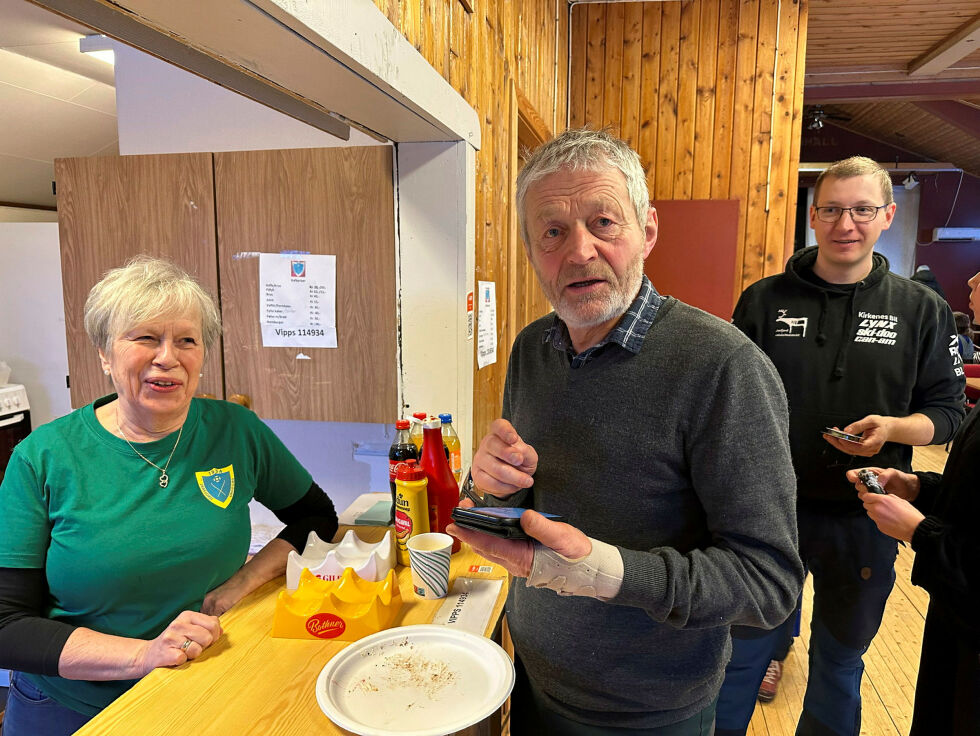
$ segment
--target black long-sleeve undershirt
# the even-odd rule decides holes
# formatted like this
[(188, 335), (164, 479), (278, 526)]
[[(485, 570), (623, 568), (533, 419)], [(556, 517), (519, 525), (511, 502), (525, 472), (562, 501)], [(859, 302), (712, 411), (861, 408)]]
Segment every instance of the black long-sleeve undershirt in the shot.
[[(75, 625), (45, 617), (44, 610), (49, 594), (44, 568), (0, 568), (0, 668), (51, 676), (57, 676), (62, 651)], [(310, 531), (315, 531), (321, 539), (332, 540), (339, 526), (333, 502), (314, 481), (304, 496), (291, 505), (273, 512), (286, 526), (277, 536), (299, 551), (303, 549)]]

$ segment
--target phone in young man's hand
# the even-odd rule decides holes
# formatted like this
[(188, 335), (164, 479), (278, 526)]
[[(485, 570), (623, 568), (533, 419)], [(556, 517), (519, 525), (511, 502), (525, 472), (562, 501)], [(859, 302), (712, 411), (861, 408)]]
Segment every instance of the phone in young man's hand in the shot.
[(822, 432), (822, 433), (842, 440), (856, 443), (860, 443), (863, 438), (859, 435), (850, 434), (838, 429), (829, 427), (825, 427)]

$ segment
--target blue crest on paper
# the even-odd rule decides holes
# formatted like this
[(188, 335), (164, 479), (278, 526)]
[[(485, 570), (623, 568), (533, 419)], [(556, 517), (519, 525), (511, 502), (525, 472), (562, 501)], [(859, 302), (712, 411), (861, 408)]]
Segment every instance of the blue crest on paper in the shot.
[(291, 275), (296, 278), (304, 278), (306, 275), (306, 261), (292, 260), (291, 262)]

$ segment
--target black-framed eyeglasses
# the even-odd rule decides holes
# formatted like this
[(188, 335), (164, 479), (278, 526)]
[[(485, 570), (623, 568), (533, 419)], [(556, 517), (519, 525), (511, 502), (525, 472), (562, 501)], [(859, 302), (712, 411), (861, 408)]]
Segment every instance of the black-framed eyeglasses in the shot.
[(876, 217), (879, 210), (886, 208), (888, 205), (875, 206), (865, 205), (847, 208), (835, 206), (815, 207), (816, 214), (818, 219), (823, 222), (832, 223), (836, 222), (842, 217), (844, 212), (849, 212), (852, 220), (855, 222), (864, 223), (873, 221)]

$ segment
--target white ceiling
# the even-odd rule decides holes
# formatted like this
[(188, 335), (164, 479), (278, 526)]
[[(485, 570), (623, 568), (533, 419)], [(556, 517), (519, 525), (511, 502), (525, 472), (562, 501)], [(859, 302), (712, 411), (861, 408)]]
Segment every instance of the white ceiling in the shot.
[(92, 31), (24, 0), (0, 0), (0, 161), (0, 203), (53, 206), (55, 199), (52, 189), (54, 158), (118, 154), (118, 141), (113, 66), (78, 51), (78, 40)]

